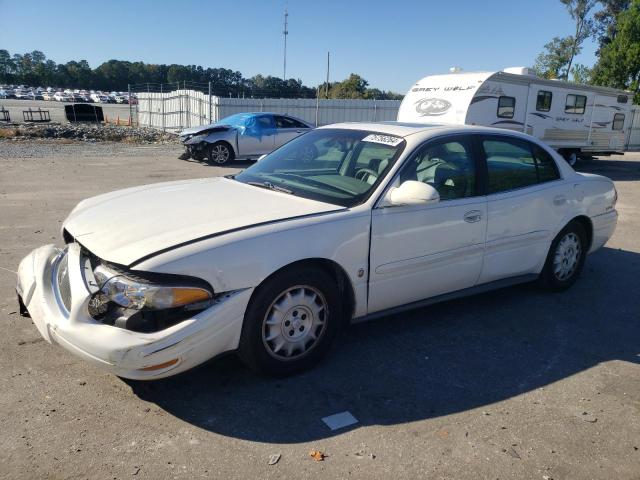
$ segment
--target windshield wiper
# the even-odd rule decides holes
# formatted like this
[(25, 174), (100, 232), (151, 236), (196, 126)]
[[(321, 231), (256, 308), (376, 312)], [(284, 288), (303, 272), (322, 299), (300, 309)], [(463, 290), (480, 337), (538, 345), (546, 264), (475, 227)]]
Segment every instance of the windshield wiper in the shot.
[(293, 191), (289, 189), (275, 185), (269, 182), (264, 182), (250, 181), (245, 183), (247, 183), (247, 184), (258, 187), (289, 194), (294, 195)]

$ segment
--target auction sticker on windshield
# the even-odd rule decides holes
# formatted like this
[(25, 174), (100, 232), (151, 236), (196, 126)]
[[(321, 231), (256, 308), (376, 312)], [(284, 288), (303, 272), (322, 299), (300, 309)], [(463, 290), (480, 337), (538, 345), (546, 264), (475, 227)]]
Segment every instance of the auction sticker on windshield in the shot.
[(362, 139), (362, 141), (367, 142), (377, 143), (392, 146), (396, 146), (401, 143), (403, 139), (399, 137), (387, 135), (375, 134), (371, 134)]

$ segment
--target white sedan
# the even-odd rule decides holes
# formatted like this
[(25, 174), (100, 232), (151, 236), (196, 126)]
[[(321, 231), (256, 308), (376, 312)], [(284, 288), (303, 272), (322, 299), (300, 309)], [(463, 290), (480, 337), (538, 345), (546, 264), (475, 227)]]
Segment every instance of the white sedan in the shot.
[[(612, 236), (617, 222), (616, 189), (606, 177), (576, 173), (557, 153), (530, 136), (497, 129), (388, 123), (350, 123), (320, 128), (289, 142), (238, 175), (154, 184), (114, 192), (81, 201), (63, 224), (64, 249), (48, 245), (31, 252), (19, 265), (17, 290), (22, 313), (30, 315), (44, 338), (115, 374), (134, 379), (155, 379), (180, 373), (224, 352), (235, 351), (256, 371), (276, 375), (289, 374), (309, 367), (321, 359), (345, 322), (364, 320), (442, 300), (533, 280), (550, 289), (565, 290), (579, 277), (587, 254), (601, 247)], [(312, 149), (315, 156), (300, 155)]]

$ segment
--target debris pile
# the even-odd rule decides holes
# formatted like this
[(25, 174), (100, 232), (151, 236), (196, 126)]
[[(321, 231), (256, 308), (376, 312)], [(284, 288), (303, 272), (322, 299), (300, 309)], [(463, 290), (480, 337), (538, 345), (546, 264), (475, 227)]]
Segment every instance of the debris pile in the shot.
[(24, 141), (38, 139), (64, 139), (72, 141), (97, 142), (106, 141), (149, 144), (163, 144), (178, 143), (178, 138), (176, 134), (147, 127), (136, 127), (96, 124), (70, 124), (49, 123), (45, 124), (14, 124), (0, 125), (0, 139), (19, 141)]

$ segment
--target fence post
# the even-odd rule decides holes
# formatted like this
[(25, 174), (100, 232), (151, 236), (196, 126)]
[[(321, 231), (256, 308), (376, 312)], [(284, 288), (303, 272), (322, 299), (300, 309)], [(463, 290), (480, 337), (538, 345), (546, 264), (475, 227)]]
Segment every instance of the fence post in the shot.
[(377, 103), (375, 98), (374, 101), (374, 110), (373, 121), (376, 122), (377, 120)]
[(161, 104), (161, 120), (162, 130), (165, 131), (165, 101), (163, 93), (163, 86), (161, 83), (160, 88), (161, 98), (160, 96)]
[(318, 127), (319, 115), (319, 89), (318, 87), (316, 99), (315, 119), (315, 126)]
[(209, 124), (213, 123), (212, 118), (212, 107), (211, 88), (211, 83), (209, 80), (208, 85), (208, 104), (209, 108), (208, 117), (208, 122)]
[(152, 98), (150, 94), (150, 87), (148, 82), (147, 84), (147, 89), (149, 105), (149, 117), (148, 126), (154, 127), (153, 126), (153, 105)]
[(132, 112), (131, 91), (131, 87), (129, 83), (128, 85), (128, 91), (129, 115), (129, 119), (133, 118), (132, 117)]

